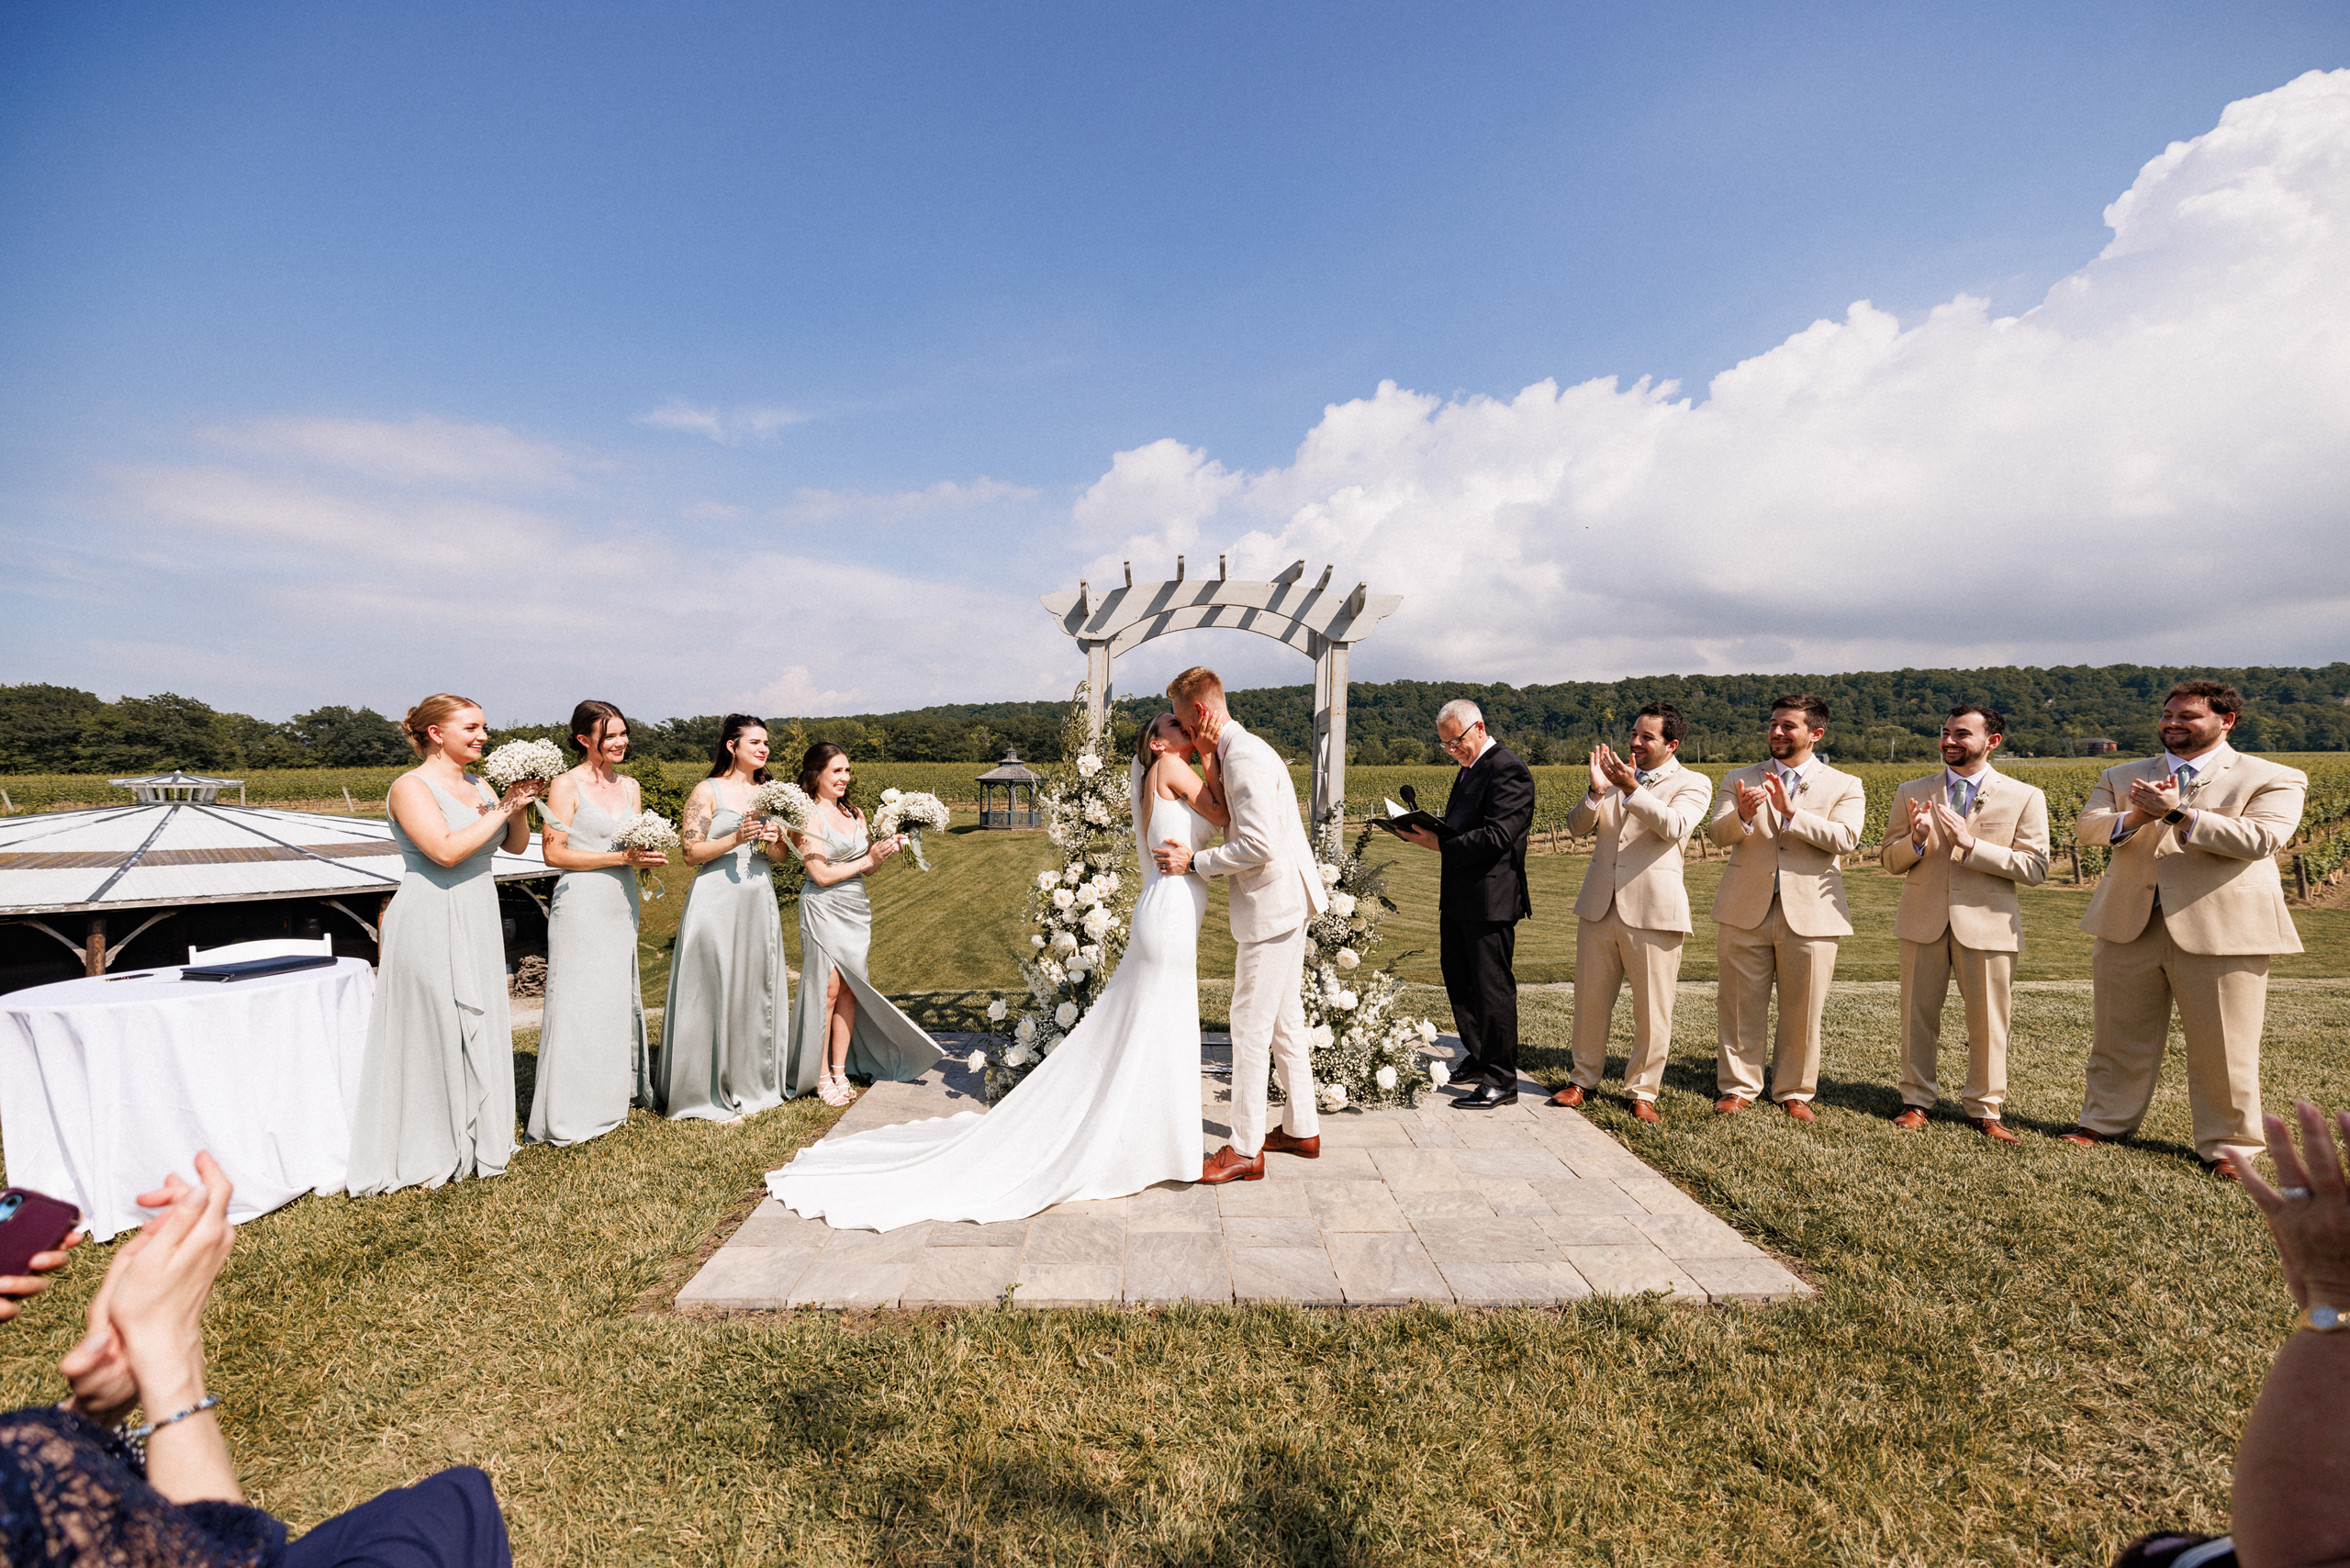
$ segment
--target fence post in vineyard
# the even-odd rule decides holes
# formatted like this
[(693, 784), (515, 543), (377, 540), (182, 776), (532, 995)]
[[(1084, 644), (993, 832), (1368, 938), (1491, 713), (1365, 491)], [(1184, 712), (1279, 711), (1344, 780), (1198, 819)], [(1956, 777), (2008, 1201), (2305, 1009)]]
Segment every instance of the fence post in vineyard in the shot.
[(2303, 854), (2296, 852), (2293, 857), (2293, 866), (2299, 898), (2306, 902), (2310, 895), (2305, 859)]
[(13, 815), (15, 809), (12, 801), (8, 797), (5, 790), (0, 790), (0, 805), (5, 805), (7, 814)]
[(2072, 879), (2076, 885), (2083, 880), (2080, 860), (2080, 852), (2077, 843), (2067, 846), (2071, 862)]
[(347, 810), (350, 814), (356, 815), (356, 806), (346, 785), (341, 790), (345, 799)]

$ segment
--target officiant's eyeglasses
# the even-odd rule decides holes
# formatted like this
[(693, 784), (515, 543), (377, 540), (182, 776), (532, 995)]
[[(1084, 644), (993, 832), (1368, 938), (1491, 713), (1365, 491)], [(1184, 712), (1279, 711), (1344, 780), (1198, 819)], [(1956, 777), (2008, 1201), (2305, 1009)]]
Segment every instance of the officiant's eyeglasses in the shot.
[(1460, 734), (1449, 741), (1445, 740), (1439, 730), (1438, 736), (1439, 744), (1447, 752), (1458, 756), (1465, 749), (1472, 752), (1475, 750), (1479, 734), (1484, 727), (1482, 720), (1462, 730)]

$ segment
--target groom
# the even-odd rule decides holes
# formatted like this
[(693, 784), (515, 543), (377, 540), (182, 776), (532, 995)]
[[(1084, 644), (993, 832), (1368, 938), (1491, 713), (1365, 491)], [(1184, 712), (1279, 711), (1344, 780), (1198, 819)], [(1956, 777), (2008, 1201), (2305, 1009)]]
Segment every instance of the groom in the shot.
[[(1265, 1150), (1318, 1158), (1318, 1117), (1301, 997), (1307, 924), (1328, 904), (1286, 767), (1271, 747), (1230, 719), (1219, 677), (1196, 666), (1176, 676), (1166, 689), (1176, 717), (1200, 749), (1216, 751), (1231, 819), (1223, 845), (1196, 854), (1170, 838), (1153, 849), (1162, 874), (1230, 878), (1230, 924), (1237, 947), (1230, 1021), (1233, 1058), (1231, 1141), (1205, 1161), (1201, 1181), (1206, 1184), (1263, 1178)], [(1286, 1103), (1284, 1127), (1266, 1131), (1269, 1059), (1279, 1070)]]

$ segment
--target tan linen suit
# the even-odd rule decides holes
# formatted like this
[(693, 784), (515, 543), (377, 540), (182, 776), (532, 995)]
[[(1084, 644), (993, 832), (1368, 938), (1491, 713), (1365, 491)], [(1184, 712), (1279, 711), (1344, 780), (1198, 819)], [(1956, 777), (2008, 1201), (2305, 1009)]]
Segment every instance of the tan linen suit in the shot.
[(1947, 769), (1899, 786), (1893, 800), (1881, 859), (1886, 871), (1906, 879), (1897, 916), (1901, 991), (1900, 1092), (1906, 1105), (1931, 1111), (1939, 1096), (1937, 1075), (1942, 1017), (1952, 976), (1956, 975), (1967, 1018), (1968, 1075), (1961, 1098), (1968, 1117), (1998, 1120), (2005, 1096), (2014, 966), (2024, 946), (2017, 887), (2040, 885), (2048, 871), (2050, 839), (2045, 794), (1992, 769), (1986, 769), (1966, 816), (1975, 848), (1963, 854), (1935, 824), (1920, 856), (1907, 828), (1911, 800), (1946, 804)]
[(1631, 981), (1634, 1036), (1625, 1072), (1626, 1093), (1636, 1100), (1655, 1100), (1670, 1050), (1675, 993), (1684, 938), (1694, 929), (1682, 864), (1684, 843), (1705, 819), (1712, 785), (1707, 778), (1670, 758), (1628, 794), (1613, 789), (1595, 804), (1588, 794), (1569, 815), (1567, 829), (1573, 837), (1596, 831), (1595, 847), (1578, 898), (1572, 1081), (1590, 1092), (1604, 1077), (1613, 1006), (1627, 978)]
[[(2094, 1034), (2080, 1126), (2106, 1137), (2134, 1132), (2147, 1110), (2158, 1075), (2174, 1000), (2184, 1036), (2195, 1141), (2199, 1157), (2213, 1160), (2229, 1146), (2255, 1154), (2266, 1145), (2260, 1118), (2259, 1051), (2270, 957), (2302, 951), (2274, 857), (2298, 829), (2309, 780), (2303, 772), (2234, 751), (2224, 744), (2194, 761), (2199, 777), (2182, 794), (2181, 806), (2196, 813), (2191, 825), (2149, 823), (2118, 844), (2081, 924), (2093, 936)], [(2129, 813), (2129, 787), (2139, 778), (2160, 782), (2170, 775), (2167, 758), (2160, 756), (2105, 771), (2079, 820), (2076, 836), (2083, 845), (2105, 845)]]
[(1770, 1051), (1773, 1097), (1809, 1101), (1816, 1092), (1820, 1054), (1819, 1022), (1834, 970), (1838, 938), (1852, 931), (1838, 857), (1856, 848), (1865, 819), (1864, 789), (1858, 778), (1816, 761), (1792, 801), (1793, 813), (1784, 822), (1768, 803), (1759, 810), (1750, 831), (1737, 814), (1737, 785), (1762, 786), (1769, 764), (1757, 765), (1729, 774), (1720, 786), (1709, 831), (1712, 841), (1732, 851), (1710, 913), (1717, 923), (1719, 969), (1718, 1085), (1723, 1094), (1755, 1100), (1762, 1092), (1766, 1021), (1774, 980), (1781, 994), (1776, 1036)]

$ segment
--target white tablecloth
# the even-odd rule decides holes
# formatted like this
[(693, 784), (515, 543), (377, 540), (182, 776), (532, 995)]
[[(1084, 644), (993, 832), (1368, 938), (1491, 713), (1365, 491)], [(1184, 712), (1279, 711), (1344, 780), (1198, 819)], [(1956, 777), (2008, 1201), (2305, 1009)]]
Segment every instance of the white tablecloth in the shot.
[(75, 1203), (95, 1238), (105, 1240), (146, 1220), (133, 1200), (174, 1171), (193, 1180), (195, 1153), (208, 1148), (235, 1186), (231, 1219), (249, 1220), (308, 1192), (342, 1191), (375, 978), (365, 960), (346, 958), (327, 968), (228, 983), (178, 980), (176, 969), (112, 980), (82, 979), (0, 995), (0, 1137), (9, 1182)]

